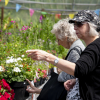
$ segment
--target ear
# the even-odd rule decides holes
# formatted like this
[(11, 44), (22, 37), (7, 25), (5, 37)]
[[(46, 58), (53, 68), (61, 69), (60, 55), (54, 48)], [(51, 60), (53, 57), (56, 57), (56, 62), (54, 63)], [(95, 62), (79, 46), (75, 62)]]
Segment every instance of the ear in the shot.
[(65, 37), (65, 39), (68, 43), (68, 37)]

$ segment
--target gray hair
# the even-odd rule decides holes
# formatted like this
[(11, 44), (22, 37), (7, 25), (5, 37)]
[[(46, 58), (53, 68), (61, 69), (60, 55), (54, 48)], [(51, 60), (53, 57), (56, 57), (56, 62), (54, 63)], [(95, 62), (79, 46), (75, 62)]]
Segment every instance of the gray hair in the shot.
[(60, 20), (55, 24), (54, 25), (52, 31), (51, 29), (51, 33), (55, 34), (58, 39), (62, 40), (66, 37), (67, 37), (69, 42), (73, 42), (78, 39), (77, 35), (75, 33), (74, 26), (73, 25), (69, 23), (69, 19), (67, 19), (69, 18)]
[(97, 32), (96, 28), (97, 30), (97, 25), (96, 25), (92, 23), (88, 22), (90, 28), (89, 33), (90, 36), (99, 36), (100, 34), (99, 32)]

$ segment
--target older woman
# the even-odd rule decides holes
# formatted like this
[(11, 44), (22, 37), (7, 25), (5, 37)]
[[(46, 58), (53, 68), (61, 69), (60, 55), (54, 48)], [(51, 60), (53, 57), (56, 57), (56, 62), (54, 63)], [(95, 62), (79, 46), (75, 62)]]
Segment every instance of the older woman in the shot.
[[(59, 21), (55, 24), (54, 25), (52, 31), (51, 29), (51, 33), (55, 34), (56, 37), (58, 41), (58, 45), (61, 45), (67, 49), (69, 49), (69, 50), (66, 57), (64, 58), (67, 60), (72, 62), (76, 62), (79, 58), (81, 53), (84, 49), (85, 47), (81, 41), (81, 39), (80, 41), (75, 33), (74, 26), (68, 22), (70, 20), (68, 19), (63, 19)], [(63, 71), (59, 74), (58, 79), (59, 82), (64, 82), (70, 79), (76, 78), (73, 76), (68, 74)], [(33, 89), (27, 89), (28, 92), (37, 93), (39, 94), (41, 91), (42, 90), (37, 88), (33, 86), (32, 85), (31, 83), (28, 79), (27, 81), (29, 82)], [(78, 99), (80, 98), (79, 91), (77, 91), (72, 95), (74, 96), (70, 98), (73, 99), (71, 100)], [(79, 87), (77, 83), (76, 87), (78, 87), (74, 89), (75, 90), (79, 90), (78, 88)], [(47, 97), (46, 99), (48, 99)]]

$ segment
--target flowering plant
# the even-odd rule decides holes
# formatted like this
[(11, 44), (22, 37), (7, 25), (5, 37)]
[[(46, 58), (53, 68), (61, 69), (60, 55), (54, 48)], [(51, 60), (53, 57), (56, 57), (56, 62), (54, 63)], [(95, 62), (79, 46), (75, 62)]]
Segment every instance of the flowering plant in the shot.
[(5, 62), (5, 65), (3, 61), (3, 65), (0, 66), (0, 79), (4, 79), (8, 82), (10, 83), (14, 81), (21, 82), (23, 82), (27, 77), (29, 80), (33, 80), (34, 74), (35, 70), (34, 72), (35, 69), (32, 67), (34, 66), (28, 65), (27, 61), (25, 64), (26, 58), (24, 56), (23, 54), (21, 57), (14, 58), (13, 56), (9, 57), (8, 56)]
[[(40, 77), (45, 78), (47, 77), (47, 73), (46, 71), (48, 67), (49, 69), (49, 63), (48, 63), (44, 61), (39, 61), (41, 62), (34, 61), (27, 57), (27, 55), (21, 55), (20, 57), (16, 57), (16, 58), (12, 56), (11, 57), (7, 57), (6, 62), (5, 60), (5, 65), (3, 61), (3, 63), (0, 67), (0, 79), (4, 79), (8, 82), (10, 83), (14, 81), (19, 82), (23, 82), (27, 79), (31, 80), (35, 80), (36, 78), (39, 79)], [(41, 70), (38, 69), (40, 68)], [(45, 68), (42, 68), (43, 67)]]
[(0, 100), (13, 100), (14, 99), (14, 95), (15, 95), (13, 88), (12, 90), (11, 88), (8, 83), (7, 83), (5, 79), (1, 79), (3, 80), (0, 80)]

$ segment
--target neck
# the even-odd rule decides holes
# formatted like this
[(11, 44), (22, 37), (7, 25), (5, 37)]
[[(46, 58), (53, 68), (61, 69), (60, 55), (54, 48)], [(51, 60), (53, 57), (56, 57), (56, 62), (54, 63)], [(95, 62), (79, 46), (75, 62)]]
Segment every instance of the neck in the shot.
[(71, 45), (77, 40), (72, 41), (74, 42), (69, 43), (69, 48), (67, 49), (70, 49)]
[(91, 36), (85, 39), (84, 38), (84, 42), (86, 43), (86, 47), (88, 45), (98, 38), (100, 37), (98, 36)]

